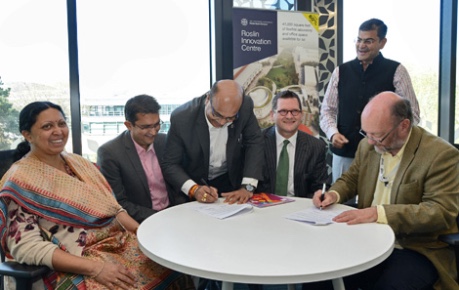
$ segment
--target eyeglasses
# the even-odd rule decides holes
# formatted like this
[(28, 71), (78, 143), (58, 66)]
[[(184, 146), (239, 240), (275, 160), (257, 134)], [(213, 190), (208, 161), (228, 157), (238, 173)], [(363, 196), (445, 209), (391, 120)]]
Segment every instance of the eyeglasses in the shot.
[(276, 112), (282, 116), (287, 116), (289, 112), (290, 114), (291, 112), (292, 116), (298, 116), (301, 112), (301, 110), (295, 109), (293, 110), (277, 110)]
[(362, 43), (366, 45), (372, 45), (375, 41), (376, 43), (376, 40), (372, 38), (368, 38), (364, 39), (358, 37), (353, 41), (357, 44), (362, 44)]
[(152, 129), (159, 130), (162, 124), (163, 126), (164, 122), (162, 120), (158, 120), (160, 121), (155, 124), (151, 125), (138, 125), (134, 124), (133, 126), (137, 127), (141, 130), (148, 130)]
[(237, 112), (237, 114), (231, 117), (225, 117), (223, 116), (215, 110), (212, 104), (212, 97), (210, 97), (210, 105), (212, 114), (214, 118), (217, 122), (223, 119), (227, 122), (232, 122), (238, 119), (239, 117), (239, 112)]
[(381, 138), (379, 139), (377, 139), (368, 135), (366, 132), (361, 129), (359, 131), (360, 134), (366, 138), (373, 141), (377, 143), (382, 143), (397, 127), (402, 123), (404, 119), (399, 122), (387, 133)]

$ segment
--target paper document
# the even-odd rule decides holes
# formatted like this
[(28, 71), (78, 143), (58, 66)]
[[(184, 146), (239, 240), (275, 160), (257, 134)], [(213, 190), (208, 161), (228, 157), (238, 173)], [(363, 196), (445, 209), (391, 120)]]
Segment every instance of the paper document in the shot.
[(325, 225), (329, 224), (334, 223), (332, 219), (339, 214), (347, 210), (341, 207), (335, 207), (333, 205), (321, 210), (313, 206), (300, 211), (294, 212), (286, 215), (285, 218), (297, 221), (310, 223), (314, 225)]
[(254, 208), (249, 204), (223, 204), (220, 203), (216, 204), (200, 204), (192, 208), (198, 211), (205, 214), (212, 216), (219, 219), (223, 219), (239, 214), (251, 211)]

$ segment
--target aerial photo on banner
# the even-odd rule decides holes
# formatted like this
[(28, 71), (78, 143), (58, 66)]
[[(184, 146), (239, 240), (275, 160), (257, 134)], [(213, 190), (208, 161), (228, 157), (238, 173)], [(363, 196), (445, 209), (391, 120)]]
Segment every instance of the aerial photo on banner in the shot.
[(318, 41), (319, 37), (318, 30), (318, 14), (306, 12), (280, 11), (240, 8), (233, 8), (233, 78), (244, 87), (245, 92), (254, 100), (254, 111), (261, 127), (265, 128), (273, 124), (270, 116), (272, 98), (280, 91), (289, 90), (296, 92), (302, 100), (303, 112), (303, 125), (300, 129), (315, 136), (319, 134), (318, 118), (319, 110), (318, 75), (319, 56)]

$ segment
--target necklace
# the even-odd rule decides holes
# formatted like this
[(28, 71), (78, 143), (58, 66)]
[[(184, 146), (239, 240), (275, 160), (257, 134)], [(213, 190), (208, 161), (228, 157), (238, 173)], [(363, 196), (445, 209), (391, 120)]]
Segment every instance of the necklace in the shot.
[(76, 175), (70, 167), (65, 160), (62, 155), (60, 155), (64, 163), (64, 168), (65, 166), (66, 173), (73, 177), (76, 177)]
[(388, 187), (393, 181), (393, 179), (395, 175), (398, 170), (400, 163), (400, 161), (398, 161), (396, 166), (386, 175), (385, 173), (384, 160), (383, 155), (381, 155), (380, 159), (380, 163), (379, 178), (378, 176), (379, 181), (383, 182), (385, 187)]

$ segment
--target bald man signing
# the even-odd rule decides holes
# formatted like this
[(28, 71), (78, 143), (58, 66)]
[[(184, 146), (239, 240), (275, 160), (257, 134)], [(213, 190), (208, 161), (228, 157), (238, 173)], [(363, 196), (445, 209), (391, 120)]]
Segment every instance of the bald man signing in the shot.
[(409, 101), (392, 92), (384, 92), (375, 96), (365, 107), (361, 116), (361, 134), (366, 138), (361, 141), (350, 169), (339, 178), (326, 194), (324, 200), (320, 202), (320, 195), (315, 194), (313, 201), (316, 207), (325, 206), (338, 202), (342, 203), (358, 195), (358, 210), (346, 211), (334, 218), (335, 222), (344, 222), (351, 225), (362, 223), (377, 223), (388, 224), (393, 230), (396, 236), (395, 249), (388, 259), (369, 270), (344, 278), (346, 289), (457, 289), (454, 251), (436, 238), (440, 235), (457, 232), (456, 218), (459, 210), (459, 151), (444, 140), (427, 132), (423, 128), (413, 125), (413, 115)]
[(205, 203), (215, 202), (219, 196), (224, 196), (227, 203), (245, 203), (253, 194), (262, 175), (263, 147), (263, 140), (259, 126), (253, 111), (253, 103), (250, 97), (245, 96), (243, 90), (239, 84), (232, 80), (220, 80), (214, 84), (209, 92), (186, 103), (176, 109), (171, 115), (171, 126), (168, 133), (164, 157), (162, 165), (164, 178), (177, 190), (190, 197), (190, 199)]

